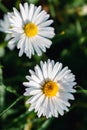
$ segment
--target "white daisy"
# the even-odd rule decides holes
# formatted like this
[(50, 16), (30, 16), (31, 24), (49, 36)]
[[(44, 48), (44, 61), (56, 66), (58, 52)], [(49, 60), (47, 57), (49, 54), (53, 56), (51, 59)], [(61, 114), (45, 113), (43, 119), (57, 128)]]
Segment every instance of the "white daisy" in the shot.
[[(4, 14), (4, 16), (3, 20), (0, 20), (0, 31), (6, 34), (5, 41), (7, 41), (11, 39), (12, 38), (12, 34), (10, 32), (8, 33), (10, 26), (11, 28), (9, 20), (8, 16), (9, 18), (8, 14)], [(15, 46), (15, 44), (11, 44), (10, 47), (7, 43), (7, 47), (11, 50), (13, 50)], [(13, 13), (9, 13), (10, 17), (12, 14)]]
[(28, 5), (28, 3), (24, 3), (24, 5), (20, 4), (19, 7), (20, 8), (20, 12), (15, 8), (13, 8), (13, 14), (10, 18), (9, 16), (10, 23), (12, 27), (10, 30), (14, 35), (14, 37), (13, 39), (9, 41), (9, 45), (13, 44), (14, 42), (18, 42), (17, 44), (17, 48), (21, 50), (19, 52), (19, 56), (22, 56), (23, 52), (24, 53), (30, 58), (36, 52), (38, 56), (42, 55), (42, 51), (45, 52), (46, 52), (46, 48), (49, 48), (52, 43), (49, 39), (54, 37), (54, 28), (50, 27), (49, 27), (53, 22), (53, 20), (48, 20), (50, 16), (50, 15), (46, 13), (46, 11), (42, 10), (44, 11), (40, 10), (43, 8), (40, 6), (38, 7), (33, 5), (33, 4)]
[(30, 96), (26, 103), (27, 103), (31, 104), (29, 109), (30, 111), (34, 109), (35, 109), (35, 113), (36, 111), (39, 118), (42, 115), (47, 117), (45, 118), (54, 117), (58, 117), (59, 114), (62, 115), (64, 114), (64, 111), (68, 111), (69, 110), (68, 107), (70, 107), (69, 99), (72, 100), (74, 100), (74, 96), (71, 94), (75, 92), (75, 88), (74, 90), (73, 86), (76, 85), (76, 82), (74, 82), (75, 78), (76, 77), (72, 74), (70, 69), (67, 68), (69, 67), (64, 67), (62, 70), (62, 63), (57, 62), (56, 64), (52, 59), (52, 61), (48, 59), (48, 61), (46, 62), (40, 62), (40, 66), (38, 65), (35, 66), (34, 71), (30, 70), (29, 69), (30, 75), (31, 76), (26, 76), (27, 80), (29, 80), (28, 82), (24, 82), (23, 85), (27, 87), (25, 92), (24, 95), (26, 96)]

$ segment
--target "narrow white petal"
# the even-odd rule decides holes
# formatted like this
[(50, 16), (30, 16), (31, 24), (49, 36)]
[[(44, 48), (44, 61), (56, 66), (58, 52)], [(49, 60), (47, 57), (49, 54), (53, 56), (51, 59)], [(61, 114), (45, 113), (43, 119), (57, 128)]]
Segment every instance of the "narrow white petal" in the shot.
[(47, 63), (45, 61), (42, 67), (43, 75), (44, 79), (47, 79), (48, 78), (47, 69)]
[(65, 97), (65, 99), (69, 99), (74, 100), (75, 99), (73, 95), (71, 93), (67, 93), (61, 92), (63, 93), (59, 93), (61, 94), (61, 99), (63, 96), (63, 100)]
[(24, 4), (24, 9), (26, 13), (25, 12), (26, 17), (26, 21), (28, 19), (29, 11), (29, 7), (27, 2), (25, 3)]
[(39, 7), (37, 7), (34, 13), (32, 20), (32, 22), (34, 22), (37, 16), (40, 12), (42, 8), (40, 5)]
[(31, 41), (32, 39), (31, 43), (32, 41), (32, 45), (38, 56), (41, 56), (42, 55), (42, 51), (40, 49), (36, 44), (35, 39), (32, 38)]
[[(23, 20), (22, 22), (21, 16), (17, 9), (15, 8), (13, 8), (14, 12), (14, 15), (17, 17), (14, 17), (18, 19), (16, 20), (20, 21), (15, 23), (16, 25), (16, 27), (22, 27)], [(19, 23), (19, 24), (18, 25), (18, 23)]]
[(35, 95), (28, 99), (26, 103), (28, 104), (29, 103), (37, 103), (38, 99), (41, 97), (42, 93), (37, 94), (39, 95)]
[(54, 107), (52, 100), (52, 98), (49, 98), (50, 109), (53, 116), (58, 117), (58, 113)]
[(53, 78), (55, 81), (55, 76), (59, 73), (62, 68), (62, 64), (58, 62), (57, 62), (53, 68), (52, 74), (53, 72), (52, 76), (52, 80)]
[(34, 49), (32, 45), (31, 39), (29, 37), (28, 40), (28, 52), (30, 53), (29, 57), (30, 59), (33, 54), (34, 56)]
[(29, 88), (29, 87), (25, 89), (25, 91), (24, 95), (26, 96), (30, 96), (31, 95), (30, 92), (33, 91), (34, 88)]
[(22, 38), (20, 38), (17, 44), (17, 48), (19, 49), (20, 48), (24, 48), (25, 38), (24, 34), (23, 36), (22, 34)]
[(31, 87), (29, 86), (39, 88), (41, 87), (40, 84), (37, 83), (33, 81), (29, 81), (31, 82), (23, 82), (23, 85), (27, 87)]
[(48, 79), (52, 79), (52, 68), (53, 70), (52, 65), (50, 61), (48, 64), (48, 70), (47, 68), (48, 72), (47, 71), (48, 74)]
[(29, 15), (30, 16), (28, 16), (30, 21), (32, 21), (32, 19), (34, 12), (34, 5), (32, 4), (30, 4)]
[(38, 25), (43, 22), (47, 20), (49, 18), (49, 14), (48, 13), (47, 15), (45, 11), (41, 11), (41, 13), (39, 13), (39, 14), (34, 21), (36, 24), (37, 25)]
[(39, 27), (39, 31), (48, 31), (46, 32), (50, 31), (54, 31), (54, 28), (52, 27), (42, 27), (42, 28), (38, 26)]
[(43, 77), (41, 69), (38, 64), (37, 66), (36, 64), (35, 69), (35, 71), (40, 80), (43, 81), (44, 78)]
[[(22, 40), (22, 42), (19, 44), (19, 42), (18, 43), (20, 47), (20, 51), (19, 51), (19, 57), (23, 55), (23, 52), (24, 52), (24, 47), (26, 46), (24, 44), (25, 39), (24, 40)], [(21, 46), (20, 45), (21, 45)]]
[(41, 83), (40, 79), (35, 75), (30, 76), (32, 77), (33, 81), (38, 82), (36, 83)]
[(24, 7), (23, 8), (22, 4), (18, 5), (20, 6), (20, 10), (24, 23), (26, 23), (26, 17)]
[(70, 82), (71, 83), (65, 82), (63, 82), (63, 79), (60, 83), (61, 87), (60, 86), (60, 90), (62, 86), (62, 90), (66, 91), (67, 92), (76, 92), (75, 88), (74, 90), (73, 87), (74, 85)]
[(33, 103), (29, 108), (29, 112), (30, 111), (34, 110), (35, 106)]
[(28, 37), (26, 37), (25, 42), (25, 52), (28, 51), (28, 43), (29, 45)]
[(60, 80), (67, 74), (71, 72), (72, 71), (67, 68), (69, 67), (66, 67), (62, 69), (59, 74), (55, 77), (55, 81), (59, 81)]
[(22, 56), (23, 53), (25, 48), (25, 44), (23, 43), (25, 43), (25, 39), (26, 39), (23, 34), (21, 39), (21, 36), (20, 39), (17, 44), (17, 48), (19, 49), (20, 47), (19, 56), (19, 57)]
[(43, 45), (42, 40), (40, 40), (38, 36), (37, 36), (33, 38), (33, 41), (35, 41), (35, 43), (38, 47), (38, 48), (44, 52), (46, 52), (46, 49), (45, 44), (47, 43), (44, 43)]
[(65, 114), (64, 113), (63, 109), (60, 108), (62, 107), (60, 107), (58, 102), (56, 98), (54, 97), (52, 100), (52, 101), (54, 105), (55, 109), (57, 109), (58, 113), (61, 115)]
[(11, 39), (12, 37), (12, 35), (10, 34), (6, 34), (5, 41), (7, 41)]
[(58, 98), (59, 99), (57, 99), (59, 103), (60, 101), (60, 108), (61, 106), (63, 110), (63, 108), (62, 103), (67, 106), (70, 107), (70, 103), (64, 99)]
[(28, 37), (26, 37), (25, 46), (25, 50), (24, 51), (26, 55), (30, 58), (31, 58), (31, 52), (32, 54), (31, 46), (31, 42), (30, 42)]
[(52, 42), (52, 41), (39, 35), (36, 36), (36, 37), (38, 41), (41, 41), (40, 45), (41, 44), (42, 44), (46, 47), (49, 48), (51, 46)]
[(35, 72), (34, 71), (30, 69), (29, 72), (31, 75), (35, 75)]
[(53, 38), (55, 34), (54, 31), (50, 30), (48, 34), (48, 31), (47, 30), (45, 31), (39, 31), (38, 35), (49, 38)]
[(53, 20), (50, 20), (46, 21), (42, 23), (39, 25), (37, 26), (42, 27), (46, 27), (52, 24), (53, 22)]
[(35, 110), (38, 111), (39, 107), (42, 107), (43, 101), (44, 103), (45, 95), (42, 94), (38, 100), (38, 101), (35, 107)]
[(32, 90), (30, 93), (30, 95), (36, 95), (42, 92), (40, 89), (34, 89), (36, 90)]
[(31, 80), (32, 80), (31, 76), (27, 75), (26, 74), (26, 79), (30, 81)]
[(24, 32), (24, 30), (22, 28), (18, 27), (14, 27), (11, 29), (9, 29), (15, 31), (15, 32), (23, 34)]

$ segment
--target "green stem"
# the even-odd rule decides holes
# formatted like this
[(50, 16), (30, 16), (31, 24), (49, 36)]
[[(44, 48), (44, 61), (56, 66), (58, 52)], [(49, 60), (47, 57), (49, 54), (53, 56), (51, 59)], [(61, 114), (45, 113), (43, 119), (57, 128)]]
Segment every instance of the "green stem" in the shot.
[(46, 120), (38, 130), (46, 130), (49, 125), (50, 125), (54, 118), (52, 118), (47, 120)]
[(87, 89), (82, 88), (81, 86), (77, 86), (77, 88), (81, 89), (76, 91), (78, 92), (76, 93), (82, 93), (86, 95), (87, 95)]
[(19, 95), (16, 91), (16, 90), (10, 87), (7, 87), (3, 85), (6, 91), (10, 92), (8, 93), (13, 93), (14, 95), (19, 96)]
[(17, 98), (16, 101), (13, 102), (9, 107), (4, 110), (2, 110), (4, 111), (0, 113), (0, 117), (1, 116), (5, 113), (11, 108), (19, 101), (24, 97), (22, 96), (21, 96)]
[(81, 90), (78, 90), (77, 93), (82, 93), (87, 94), (87, 90), (85, 89)]

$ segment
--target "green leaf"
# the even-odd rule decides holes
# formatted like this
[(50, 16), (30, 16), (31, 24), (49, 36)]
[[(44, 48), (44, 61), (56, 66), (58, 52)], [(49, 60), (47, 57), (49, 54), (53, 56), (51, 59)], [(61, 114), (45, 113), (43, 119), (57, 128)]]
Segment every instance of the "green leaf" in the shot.
[(0, 85), (0, 110), (2, 110), (4, 105), (5, 96), (5, 92), (4, 85)]
[(8, 9), (4, 6), (5, 5), (0, 2), (0, 11), (1, 9), (4, 13), (8, 12)]

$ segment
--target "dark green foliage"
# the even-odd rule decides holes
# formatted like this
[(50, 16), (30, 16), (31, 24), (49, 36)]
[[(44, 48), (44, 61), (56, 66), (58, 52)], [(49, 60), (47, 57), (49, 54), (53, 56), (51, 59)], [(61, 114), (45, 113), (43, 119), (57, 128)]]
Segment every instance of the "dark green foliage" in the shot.
[[(87, 1), (85, 0), (22, 0), (14, 0), (16, 1), (10, 0), (0, 0), (0, 19), (2, 19), (5, 12), (12, 11), (12, 7), (14, 7), (18, 8), (19, 3), (29, 2), (33, 3), (37, 5), (42, 5), (44, 9), (46, 9), (50, 14), (52, 19), (54, 19), (54, 22), (52, 26), (54, 26), (56, 35), (54, 35), (56, 36), (52, 39), (53, 43), (49, 50), (47, 48), (47, 52), (40, 57), (36, 55), (31, 58), (33, 59), (28, 59), (24, 54), (21, 58), (19, 57), (18, 56), (18, 51), (16, 48), (12, 51), (9, 50), (6, 46), (7, 43), (4, 42), (4, 36), (6, 35), (0, 32), (0, 130), (24, 130), (26, 124), (29, 128), (25, 130), (86, 130), (87, 128), (87, 8), (84, 13), (84, 8), (85, 4), (87, 7)], [(49, 58), (54, 60), (62, 62), (64, 66), (69, 66), (69, 67), (76, 76), (77, 88), (76, 86), (77, 92), (75, 95), (75, 101), (71, 102), (72, 106), (70, 107), (70, 111), (63, 116), (55, 119), (48, 119), (48, 120), (43, 117), (42, 118), (38, 118), (34, 112), (30, 112), (28, 111), (28, 107), (25, 103), (26, 99), (23, 95), (25, 88), (22, 84), (22, 82), (26, 81), (25, 76), (29, 74), (28, 70), (33, 68), (36, 64), (39, 64), (40, 60), (45, 60)]]

